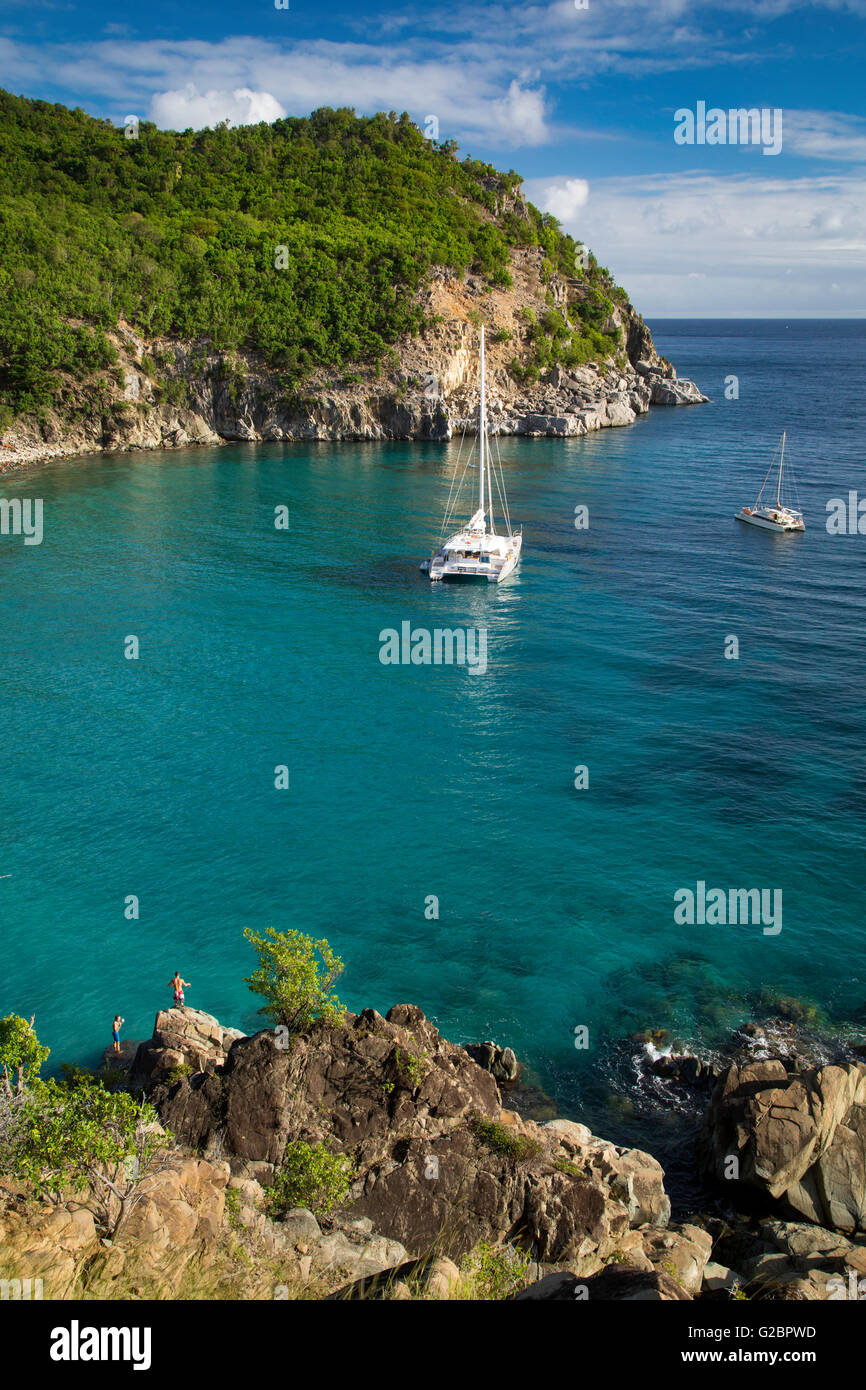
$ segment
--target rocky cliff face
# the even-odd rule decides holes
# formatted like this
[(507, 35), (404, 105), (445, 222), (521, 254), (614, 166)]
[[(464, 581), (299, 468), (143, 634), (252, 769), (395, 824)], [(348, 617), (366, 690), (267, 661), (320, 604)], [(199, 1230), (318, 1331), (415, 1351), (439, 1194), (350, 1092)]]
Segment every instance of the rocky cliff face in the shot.
[(133, 1267), (140, 1294), (171, 1287), (189, 1266), (201, 1260), (212, 1246), (223, 1221), (230, 1170), (226, 1162), (214, 1164), (176, 1152), (164, 1170), (145, 1182), (141, 1200), (113, 1241), (102, 1236), (90, 1211), (73, 1197), (55, 1206), (32, 1201), (21, 1184), (0, 1183), (0, 1273), (2, 1277), (42, 1282), (42, 1296), (53, 1299), (79, 1296), (82, 1276), (108, 1290)]
[[(414, 1006), (400, 1005), (383, 1018), (372, 1010), (348, 1018), (341, 1029), (316, 1029), (285, 1053), (267, 1032), (233, 1042), (170, 1009), (157, 1020), (157, 1035), (195, 1054), (203, 1030), (214, 1042), (205, 1070), (157, 1093), (163, 1118), (179, 1137), (211, 1159), (229, 1153), (236, 1182), (269, 1183), (291, 1141), (301, 1137), (352, 1157), (356, 1175), (345, 1220), (400, 1249), (410, 1262), (386, 1271), (400, 1283), (430, 1251), (447, 1263), (461, 1259), (480, 1241), (519, 1246), (532, 1254), (534, 1279), (520, 1298), (572, 1299), (579, 1283), (595, 1298), (636, 1299), (728, 1298), (741, 1287), (749, 1297), (815, 1300), (847, 1298), (850, 1282), (866, 1275), (866, 1176), (861, 1135), (866, 1067), (861, 1061), (810, 1068), (792, 1056), (734, 1063), (722, 1070), (677, 1068), (680, 1080), (701, 1090), (712, 1087), (698, 1156), (710, 1176), (724, 1182), (724, 1218), (708, 1214), (673, 1225), (662, 1169), (652, 1155), (616, 1146), (566, 1118), (537, 1124), (504, 1107), (494, 1073), (514, 1079), (514, 1055), (489, 1043), (467, 1049), (448, 1043)], [(368, 1268), (375, 1254), (365, 1246), (366, 1266), (344, 1257), (330, 1272), (356, 1276), (351, 1296), (381, 1297), (385, 1272)], [(138, 1053), (152, 1076), (160, 1076), (160, 1052), (150, 1044)], [(309, 1214), (296, 1215), (286, 1231), (309, 1231)], [(195, 1036), (178, 1042), (187, 1026)]]
[(417, 1007), (400, 1004), (384, 1018), (371, 1009), (349, 1017), (340, 1029), (317, 1029), (284, 1051), (271, 1031), (233, 1042), (224, 1065), (184, 1079), (159, 1099), (161, 1118), (181, 1141), (208, 1155), (230, 1153), (237, 1169), (264, 1180), (280, 1167), (288, 1144), (301, 1139), (350, 1156), (356, 1176), (347, 1213), (353, 1219), (368, 1219), (376, 1230), (419, 1257), (431, 1249), (458, 1259), (479, 1241), (520, 1233), (540, 1261), (574, 1260), (591, 1272), (627, 1242), (632, 1227), (667, 1223), (670, 1210), (660, 1166), (650, 1156), (597, 1141), (586, 1128), (560, 1121), (542, 1128), (502, 1108), (497, 1082), (460, 1048), (442, 1038)]
[(293, 388), (255, 352), (220, 355), (207, 343), (161, 338), (145, 340), (123, 324), (110, 337), (118, 352), (119, 370), (109, 379), (66, 382), (61, 403), (40, 422), (25, 419), (9, 427), (0, 440), (0, 469), (40, 458), (96, 451), (179, 447), (235, 440), (446, 440), (463, 430), (474, 431), (477, 418), (478, 324), (488, 327), (488, 393), (491, 429), (497, 434), (578, 436), (599, 428), (629, 424), (653, 405), (693, 404), (707, 400), (692, 382), (678, 380), (675, 369), (657, 354), (649, 330), (630, 305), (616, 308), (604, 329), (620, 342), (615, 360), (600, 360), (568, 372), (556, 367), (534, 385), (520, 386), (508, 368), (514, 358), (523, 363), (532, 355), (527, 310), (539, 319), (550, 306), (565, 308), (583, 295), (582, 282), (542, 277), (543, 251), (530, 247), (512, 252), (513, 289), (490, 289), (478, 278), (435, 270), (420, 296), (429, 326), (419, 337), (401, 339), (382, 371), (360, 367), (348, 372), (317, 372)]
[[(0, 1278), (44, 1278), (47, 1296), (140, 1297), (172, 1286), (187, 1297), (474, 1298), (471, 1269), (479, 1251), (497, 1250), (502, 1272), (513, 1261), (519, 1275), (509, 1296), (542, 1301), (582, 1298), (669, 1301), (730, 1298), (742, 1289), (749, 1298), (818, 1300), (851, 1298), (866, 1273), (865, 1187), (862, 1135), (866, 1065), (798, 1066), (792, 1058), (733, 1063), (718, 1074), (706, 1114), (700, 1158), (727, 1189), (722, 1210), (672, 1223), (662, 1168), (651, 1155), (597, 1138), (586, 1126), (560, 1117), (539, 1125), (504, 1106), (494, 1071), (514, 1076), (513, 1055), (489, 1043), (468, 1050), (446, 1040), (415, 1005), (397, 1005), (384, 1018), (373, 1010), (346, 1016), (341, 1027), (315, 1026), (286, 1048), (272, 1029), (247, 1037), (190, 1008), (165, 1009), (130, 1064), (129, 1085), (146, 1089), (177, 1144), (164, 1168), (145, 1180), (144, 1195), (127, 1222), (108, 1241), (74, 1195), (53, 1207), (33, 1201), (23, 1184), (0, 1181)], [(324, 1218), (301, 1206), (275, 1215), (265, 1193), (297, 1140), (349, 1159), (353, 1178), (341, 1208)], [(253, 1271), (239, 1293), (240, 1268)]]
[(699, 1148), (708, 1174), (719, 1181), (733, 1180), (779, 1205), (780, 1210), (852, 1236), (866, 1231), (866, 1063), (859, 1062), (804, 1069), (795, 1060), (775, 1058), (731, 1066), (714, 1089)]

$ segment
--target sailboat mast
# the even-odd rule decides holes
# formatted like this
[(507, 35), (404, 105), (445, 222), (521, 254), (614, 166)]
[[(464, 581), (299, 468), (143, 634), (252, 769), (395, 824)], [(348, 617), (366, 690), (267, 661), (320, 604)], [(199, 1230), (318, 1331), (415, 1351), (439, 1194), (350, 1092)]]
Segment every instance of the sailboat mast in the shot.
[(786, 432), (783, 432), (781, 444), (779, 472), (778, 476), (777, 497), (777, 507), (781, 507), (781, 489), (782, 471), (786, 438)]
[(480, 456), (479, 509), (484, 513), (486, 506), (485, 493), (486, 417), (485, 382), (485, 331), (483, 323), (481, 329), (480, 364), (480, 436), (479, 440)]

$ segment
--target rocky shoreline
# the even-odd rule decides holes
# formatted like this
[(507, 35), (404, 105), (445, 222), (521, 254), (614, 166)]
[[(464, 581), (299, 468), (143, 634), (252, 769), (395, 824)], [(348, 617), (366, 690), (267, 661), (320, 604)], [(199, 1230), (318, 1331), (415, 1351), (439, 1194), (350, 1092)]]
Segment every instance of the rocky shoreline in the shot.
[[(717, 1199), (682, 1220), (673, 1220), (662, 1167), (651, 1154), (597, 1137), (582, 1123), (559, 1117), (537, 1124), (508, 1105), (520, 1067), (512, 1051), (490, 1042), (464, 1047), (451, 1043), (411, 1004), (382, 1015), (369, 1008), (338, 1026), (315, 1025), (285, 1049), (276, 1029), (246, 1036), (189, 1007), (159, 1011), (152, 1037), (122, 1057), (114, 1080), (148, 1096), (175, 1142), (169, 1165), (148, 1182), (145, 1196), (114, 1241), (102, 1240), (91, 1215), (71, 1199), (58, 1208), (42, 1207), (17, 1183), (0, 1183), (0, 1236), (5, 1258), (44, 1276), (54, 1297), (70, 1297), (95, 1279), (102, 1297), (129, 1297), (169, 1281), (179, 1289), (215, 1268), (226, 1228), (254, 1254), (259, 1283), (247, 1296), (270, 1298), (466, 1298), (467, 1272), (480, 1249), (514, 1263), (515, 1279), (499, 1296), (526, 1300), (597, 1299), (678, 1301), (734, 1298), (817, 1301), (857, 1298), (866, 1265), (866, 1063), (857, 1059), (814, 1064), (789, 1051), (764, 1058), (742, 1055), (713, 1073), (695, 1059), (656, 1056), (659, 1074), (705, 1091), (707, 1101), (696, 1157)], [(323, 1217), (304, 1207), (275, 1213), (267, 1197), (290, 1147), (300, 1141), (342, 1155), (351, 1165), (352, 1181), (338, 1210)]]
[(95, 453), (214, 446), (229, 442), (446, 440), (477, 428), (477, 324), (488, 325), (488, 388), (491, 434), (575, 438), (601, 428), (627, 426), (652, 407), (697, 404), (708, 400), (693, 382), (678, 379), (675, 368), (657, 353), (649, 330), (631, 305), (615, 305), (604, 330), (621, 344), (615, 357), (567, 370), (556, 366), (535, 383), (519, 385), (509, 365), (517, 358), (525, 364), (531, 357), (532, 324), (550, 309), (566, 310), (586, 294), (584, 282), (545, 275), (540, 247), (512, 251), (510, 290), (494, 290), (475, 277), (437, 268), (419, 297), (427, 326), (420, 335), (399, 340), (387, 363), (316, 372), (292, 387), (253, 350), (220, 354), (209, 342), (142, 337), (124, 322), (107, 335), (118, 356), (113, 372), (89, 381), (65, 380), (55, 409), (40, 418), (19, 418), (0, 433), (0, 474), (52, 459)]

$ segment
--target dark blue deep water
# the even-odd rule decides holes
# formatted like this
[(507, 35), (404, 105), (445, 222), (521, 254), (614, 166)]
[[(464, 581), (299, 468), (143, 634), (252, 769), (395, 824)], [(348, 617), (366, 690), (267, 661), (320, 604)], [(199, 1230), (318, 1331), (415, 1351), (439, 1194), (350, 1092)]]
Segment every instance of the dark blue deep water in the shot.
[[(677, 1116), (650, 1112), (633, 1083), (631, 1033), (661, 1026), (688, 1046), (709, 1046), (773, 995), (793, 995), (818, 1005), (831, 1029), (861, 1022), (866, 995), (866, 922), (864, 918), (866, 536), (827, 534), (827, 500), (866, 487), (866, 325), (862, 322), (666, 322), (653, 324), (658, 346), (713, 399), (706, 407), (655, 410), (631, 426), (572, 440), (501, 441), (513, 516), (526, 530), (521, 571), (500, 588), (430, 587), (417, 565), (437, 532), (457, 444), (251, 446), (77, 459), (6, 477), (2, 495), (44, 498), (46, 535), (41, 547), (0, 536), (0, 648), (3, 682), (0, 764), (1, 1012), (33, 1013), (54, 1062), (95, 1062), (119, 1009), (130, 1037), (148, 1036), (175, 967), (193, 982), (186, 1001), (243, 1028), (255, 1027), (255, 1005), (242, 980), (254, 962), (241, 930), (273, 924), (328, 937), (347, 964), (340, 992), (351, 1008), (415, 1001), (456, 1041), (491, 1037), (512, 1044), (559, 1106), (615, 1139), (652, 1145)], [(379, 631), (408, 620), (416, 627), (487, 627), (489, 670), (382, 665)], [(783, 931), (770, 937), (757, 924), (677, 926), (673, 894), (696, 885), (782, 889)], [(786, 428), (808, 531), (778, 537), (734, 522), (734, 511), (754, 497), (782, 430)], [(291, 508), (291, 530), (274, 530), (276, 505)], [(589, 506), (590, 529), (574, 529), (575, 505)], [(290, 790), (274, 789), (274, 767), (290, 768)], [(124, 660), (124, 637), (139, 637), (140, 659)], [(573, 788), (576, 765), (589, 766), (589, 789)], [(589, 1050), (573, 1047), (578, 1024), (589, 1026)], [(740, 660), (724, 659), (727, 636), (739, 638)], [(739, 399), (725, 400), (725, 377), (739, 377)], [(123, 916), (129, 894), (140, 898), (140, 919)], [(439, 920), (424, 917), (427, 895), (439, 897)]]

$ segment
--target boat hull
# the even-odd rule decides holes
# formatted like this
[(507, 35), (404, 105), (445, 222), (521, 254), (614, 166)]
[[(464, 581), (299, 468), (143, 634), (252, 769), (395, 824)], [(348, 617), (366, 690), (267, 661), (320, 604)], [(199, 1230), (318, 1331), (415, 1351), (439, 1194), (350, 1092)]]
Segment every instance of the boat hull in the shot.
[(735, 514), (735, 519), (757, 527), (779, 533), (798, 533), (805, 531), (805, 526), (802, 520), (788, 523), (778, 522), (768, 518), (744, 511)]
[(519, 563), (521, 546), (517, 545), (514, 551), (506, 557), (501, 566), (493, 566), (464, 561), (454, 562), (436, 565), (435, 560), (423, 562), (421, 569), (428, 574), (431, 582), (486, 583), (500, 583), (507, 579)]

